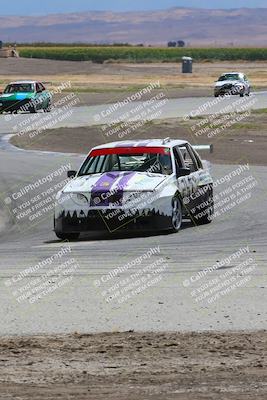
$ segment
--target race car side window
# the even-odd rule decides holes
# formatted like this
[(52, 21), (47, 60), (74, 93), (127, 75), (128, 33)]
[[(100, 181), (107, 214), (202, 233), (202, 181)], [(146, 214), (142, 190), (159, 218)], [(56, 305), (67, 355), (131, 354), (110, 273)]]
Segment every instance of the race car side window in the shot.
[(181, 145), (183, 146), (179, 146), (180, 151), (182, 154), (183, 160), (184, 158), (185, 167), (190, 169), (191, 172), (194, 172), (198, 170), (198, 168), (197, 163), (193, 154), (192, 152), (192, 155), (188, 145)]
[(41, 83), (37, 82), (39, 83), (36, 83), (36, 91), (39, 93), (41, 93), (44, 89)]
[(175, 162), (175, 168), (177, 173), (179, 169), (179, 168), (183, 168), (183, 166), (184, 166), (180, 157), (179, 150), (180, 149), (175, 147), (174, 146), (173, 151)]
[(194, 157), (198, 168), (196, 169), (203, 169), (203, 165), (199, 155), (194, 149), (194, 148), (191, 147), (193, 146), (188, 145), (191, 152)]

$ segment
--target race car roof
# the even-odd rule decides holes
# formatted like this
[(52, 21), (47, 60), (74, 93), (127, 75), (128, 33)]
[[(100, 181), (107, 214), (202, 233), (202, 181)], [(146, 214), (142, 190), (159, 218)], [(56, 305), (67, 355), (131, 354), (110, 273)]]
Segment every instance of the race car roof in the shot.
[(108, 143), (94, 147), (92, 150), (111, 148), (126, 147), (157, 147), (164, 148), (168, 147), (171, 148), (176, 146), (180, 146), (185, 144), (189, 142), (184, 140), (170, 139), (151, 139), (147, 140), (143, 139), (144, 140), (136, 140), (120, 141)]
[(244, 75), (244, 73), (240, 72), (236, 72), (238, 71), (234, 72), (226, 72), (222, 74), (221, 75), (221, 76), (228, 75), (236, 75), (236, 74), (240, 75)]
[(9, 85), (14, 84), (34, 84), (38, 81), (34, 81), (28, 80), (26, 82), (26, 80), (24, 81), (18, 81), (10, 82)]

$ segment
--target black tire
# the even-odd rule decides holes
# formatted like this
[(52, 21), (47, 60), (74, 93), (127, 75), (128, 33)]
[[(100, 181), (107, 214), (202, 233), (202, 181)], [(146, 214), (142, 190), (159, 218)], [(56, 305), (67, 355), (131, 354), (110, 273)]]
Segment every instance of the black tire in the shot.
[(36, 107), (33, 105), (31, 107), (30, 105), (29, 112), (32, 113), (37, 113)]
[(55, 231), (56, 236), (60, 239), (63, 240), (77, 240), (79, 238), (80, 234), (78, 233), (64, 233)]
[(180, 200), (177, 195), (172, 200), (172, 207), (171, 226), (171, 231), (175, 233), (179, 232), (180, 229), (182, 224), (182, 205)]
[(240, 93), (240, 97), (244, 97), (244, 93)]
[(44, 109), (44, 112), (48, 113), (51, 112), (52, 108), (52, 106), (50, 102)]
[(190, 217), (192, 221), (195, 225), (201, 225), (208, 224), (212, 222), (212, 218), (214, 211), (213, 188), (210, 188), (205, 199), (203, 200), (206, 202), (208, 202), (208, 204), (201, 212), (202, 215), (200, 217), (194, 216), (191, 213)]
[(213, 209), (213, 205), (212, 205), (208, 207), (207, 207), (206, 211), (207, 213), (202, 217), (198, 219), (196, 224), (198, 225), (202, 225), (211, 223), (212, 221)]

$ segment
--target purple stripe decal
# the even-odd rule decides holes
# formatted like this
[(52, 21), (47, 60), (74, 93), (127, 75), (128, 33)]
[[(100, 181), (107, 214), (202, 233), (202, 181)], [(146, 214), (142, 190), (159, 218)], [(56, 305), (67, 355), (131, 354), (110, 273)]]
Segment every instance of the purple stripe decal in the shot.
[(131, 178), (135, 175), (136, 175), (136, 172), (128, 172), (122, 176), (122, 177), (119, 181), (117, 186), (118, 188), (118, 190), (122, 190), (123, 191), (127, 186)]
[(135, 145), (138, 147), (138, 146), (143, 147), (147, 146), (150, 142), (151, 144), (151, 141), (149, 140), (147, 140), (143, 142), (139, 142)]
[(100, 190), (104, 188), (110, 188), (115, 181), (120, 177), (121, 173), (119, 171), (117, 172), (110, 172), (104, 173), (94, 185), (93, 188), (93, 190)]
[(132, 143), (128, 143), (128, 144), (124, 142), (125, 143), (120, 143), (115, 146), (116, 148), (120, 148), (121, 146), (121, 148), (126, 147), (134, 147), (134, 144)]
[(134, 143), (130, 142), (131, 143), (123, 142), (119, 143), (115, 145), (116, 148), (131, 147), (141, 147), (148, 146), (151, 142), (151, 140), (144, 140), (146, 141), (142, 141), (138, 142), (138, 141)]
[(120, 176), (120, 172), (110, 172), (102, 175), (97, 182), (96, 182), (91, 191), (91, 198), (90, 205), (93, 206), (108, 206), (110, 201), (109, 200), (109, 196), (107, 196), (107, 195), (110, 190), (112, 186)]
[(117, 202), (122, 206), (122, 203), (124, 190), (127, 186), (131, 178), (136, 175), (136, 172), (126, 172), (123, 177), (119, 180), (118, 184), (115, 189), (116, 190), (116, 194), (115, 197)]

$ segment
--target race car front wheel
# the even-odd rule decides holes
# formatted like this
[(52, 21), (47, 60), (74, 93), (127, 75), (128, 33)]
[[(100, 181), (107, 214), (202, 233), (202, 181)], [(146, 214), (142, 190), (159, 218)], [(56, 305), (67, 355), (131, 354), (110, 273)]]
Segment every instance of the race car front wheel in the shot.
[(172, 208), (171, 225), (171, 229), (173, 232), (177, 232), (180, 230), (182, 223), (182, 208), (181, 203), (178, 197), (174, 197), (172, 200)]

